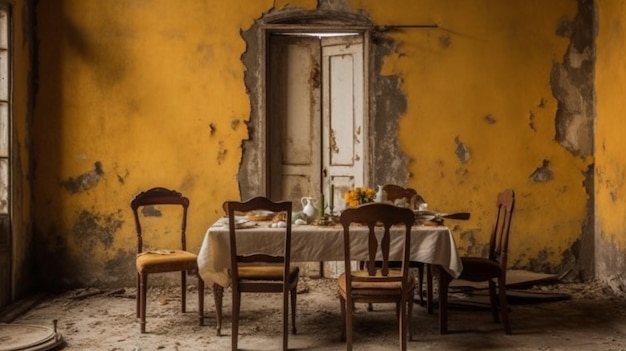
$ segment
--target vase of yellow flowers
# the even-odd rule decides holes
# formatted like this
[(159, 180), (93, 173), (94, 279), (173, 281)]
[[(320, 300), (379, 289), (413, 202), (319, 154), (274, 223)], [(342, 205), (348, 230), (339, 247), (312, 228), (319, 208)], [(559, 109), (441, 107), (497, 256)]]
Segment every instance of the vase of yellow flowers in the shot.
[(375, 190), (373, 188), (363, 187), (355, 187), (344, 194), (344, 200), (347, 207), (356, 207), (364, 203), (373, 202), (376, 194)]

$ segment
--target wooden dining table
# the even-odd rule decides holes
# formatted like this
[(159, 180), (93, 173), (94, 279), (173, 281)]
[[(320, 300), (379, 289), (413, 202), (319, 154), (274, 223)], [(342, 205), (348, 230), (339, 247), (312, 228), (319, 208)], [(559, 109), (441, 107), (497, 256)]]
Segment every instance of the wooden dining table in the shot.
[[(199, 273), (205, 283), (213, 285), (218, 328), (218, 336), (220, 333), (222, 310), (223, 290), (230, 285), (230, 256), (229, 229), (224, 218), (220, 218), (207, 229), (198, 256)], [(449, 228), (443, 225), (427, 225), (417, 224), (412, 227), (410, 260), (440, 266), (449, 273), (451, 278), (458, 278), (463, 268), (452, 233)], [(343, 244), (343, 228), (338, 224), (333, 225), (292, 225), (291, 262), (344, 261)], [(244, 253), (266, 252), (280, 254), (283, 250), (282, 229), (270, 227), (271, 222), (250, 222), (242, 223), (242, 227), (238, 232), (238, 251)], [(367, 261), (367, 227), (352, 227), (351, 234), (352, 259), (362, 261)], [(392, 227), (391, 233), (390, 260), (401, 260), (402, 250), (402, 226)]]

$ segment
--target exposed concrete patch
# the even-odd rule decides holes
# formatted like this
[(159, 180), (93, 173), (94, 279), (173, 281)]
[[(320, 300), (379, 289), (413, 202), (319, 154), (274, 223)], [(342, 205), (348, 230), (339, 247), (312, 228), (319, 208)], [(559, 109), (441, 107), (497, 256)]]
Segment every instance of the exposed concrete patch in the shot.
[(595, 269), (598, 279), (608, 284), (614, 292), (619, 293), (623, 295), (626, 294), (626, 276), (624, 273), (624, 268), (626, 265), (626, 251), (620, 250), (618, 245), (606, 239), (609, 236), (602, 233), (597, 236), (596, 243), (597, 247), (602, 248), (602, 255), (597, 255)]
[(350, 5), (348, 0), (318, 0), (318, 9), (324, 10), (339, 11), (350, 11)]
[(142, 206), (141, 208), (141, 212), (143, 216), (148, 217), (161, 217), (162, 215), (162, 213), (157, 207), (148, 205), (149, 206)]
[(550, 168), (550, 161), (548, 160), (543, 160), (542, 165), (543, 166), (538, 167), (529, 177), (532, 182), (545, 182), (549, 181), (553, 179), (553, 173)]
[(400, 117), (404, 114), (407, 108), (407, 100), (402, 88), (402, 79), (397, 76), (382, 76), (378, 74), (381, 70), (385, 57), (395, 51), (397, 44), (382, 32), (373, 32), (372, 37), (373, 42), (372, 51), (374, 49), (372, 67), (373, 77), (370, 113), (372, 117), (371, 126), (377, 133), (370, 133), (370, 140), (374, 146), (373, 161), (377, 166), (371, 169), (371, 180), (377, 184), (406, 184), (409, 177), (407, 166), (409, 159), (400, 149), (398, 137), (398, 125)]
[(594, 2), (590, 0), (579, 0), (578, 12), (573, 21), (562, 20), (557, 30), (557, 35), (564, 37), (569, 37), (571, 41), (562, 63), (555, 63), (552, 70), (551, 79), (552, 92), (558, 103), (555, 122), (556, 126), (555, 140), (575, 155), (583, 157), (593, 155), (593, 122), (595, 115), (595, 94), (593, 85), (594, 81), (595, 48), (594, 39), (597, 31), (594, 24), (595, 14)]
[(102, 167), (102, 163), (98, 161), (94, 163), (94, 169), (77, 177), (75, 179), (71, 177), (67, 180), (61, 182), (61, 185), (68, 191), (73, 194), (87, 190), (91, 188), (97, 184), (100, 179), (104, 174)]

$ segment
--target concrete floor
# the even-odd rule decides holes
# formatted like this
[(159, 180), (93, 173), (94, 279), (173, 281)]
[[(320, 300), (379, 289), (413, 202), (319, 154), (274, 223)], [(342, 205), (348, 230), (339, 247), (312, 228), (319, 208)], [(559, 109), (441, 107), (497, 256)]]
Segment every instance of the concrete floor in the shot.
[[(429, 315), (423, 307), (415, 307), (412, 321), (415, 334), (414, 341), (408, 342), (410, 350), (626, 350), (626, 299), (612, 294), (599, 284), (560, 284), (542, 288), (544, 292), (560, 292), (569, 294), (572, 299), (556, 302), (514, 304), (510, 306), (513, 335), (506, 336), (500, 324), (492, 323), (490, 311), (451, 310), (449, 320), (450, 335), (439, 335), (437, 314)], [(54, 319), (58, 320), (58, 328), (65, 340), (64, 350), (225, 350), (231, 347), (230, 326), (230, 290), (225, 291), (223, 337), (216, 336), (213, 297), (207, 289), (206, 306), (207, 315), (205, 326), (199, 326), (197, 320), (197, 291), (192, 289), (188, 297), (189, 313), (180, 313), (179, 292), (176, 288), (156, 289), (149, 291), (147, 334), (141, 334), (135, 316), (134, 288), (109, 294), (105, 291), (84, 298), (86, 290), (73, 291), (46, 299), (12, 322), (50, 326)], [(298, 335), (289, 335), (289, 348), (293, 350), (344, 350), (346, 345), (339, 340), (341, 317), (333, 279), (304, 279), (301, 285), (304, 291), (298, 295), (297, 318)], [(242, 350), (274, 350), (280, 348), (280, 313), (275, 306), (280, 304), (275, 295), (243, 295), (239, 345)], [(393, 306), (376, 305), (374, 312), (368, 312), (365, 305), (359, 305), (355, 318), (355, 350), (398, 350), (397, 326)]]

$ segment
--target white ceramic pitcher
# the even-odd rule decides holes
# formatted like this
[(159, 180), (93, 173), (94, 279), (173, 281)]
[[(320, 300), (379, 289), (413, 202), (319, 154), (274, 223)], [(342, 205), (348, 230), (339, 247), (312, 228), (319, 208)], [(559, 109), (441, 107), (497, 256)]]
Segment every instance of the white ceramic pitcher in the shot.
[(308, 216), (306, 217), (310, 220), (315, 218), (317, 214), (317, 210), (314, 203), (315, 199), (311, 197), (303, 197), (302, 196), (301, 201), (303, 208), (302, 212)]

